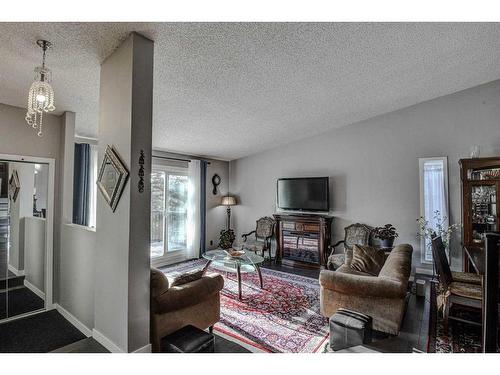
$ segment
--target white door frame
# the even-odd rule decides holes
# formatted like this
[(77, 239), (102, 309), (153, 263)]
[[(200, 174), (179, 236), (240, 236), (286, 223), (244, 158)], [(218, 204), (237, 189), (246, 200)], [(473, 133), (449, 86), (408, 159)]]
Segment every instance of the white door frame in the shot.
[[(35, 163), (48, 165), (48, 189), (47, 206), (46, 229), (46, 237), (45, 272), (45, 310), (50, 310), (54, 308), (53, 303), (53, 250), (54, 243), (53, 239), (54, 233), (54, 218), (55, 214), (54, 209), (55, 170), (55, 158), (49, 158), (8, 154), (0, 154), (0, 159), (6, 161)], [(32, 314), (28, 313), (9, 318), (6, 320), (15, 319)]]

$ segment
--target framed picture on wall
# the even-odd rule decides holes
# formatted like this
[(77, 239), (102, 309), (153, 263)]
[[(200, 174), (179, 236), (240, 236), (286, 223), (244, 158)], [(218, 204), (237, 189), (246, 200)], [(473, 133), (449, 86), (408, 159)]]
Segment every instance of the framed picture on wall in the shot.
[(101, 165), (97, 181), (97, 184), (104, 198), (111, 208), (113, 212), (115, 211), (124, 188), (128, 179), (129, 173), (128, 169), (122, 161), (114, 148), (108, 145)]
[(9, 181), (9, 198), (14, 202), (16, 202), (20, 189), (20, 185), (19, 178), (17, 171), (18, 170), (13, 170), (12, 174)]

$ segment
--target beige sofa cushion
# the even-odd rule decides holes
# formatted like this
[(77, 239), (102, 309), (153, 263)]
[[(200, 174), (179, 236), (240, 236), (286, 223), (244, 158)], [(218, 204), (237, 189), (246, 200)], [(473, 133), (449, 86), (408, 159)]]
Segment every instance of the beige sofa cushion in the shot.
[(195, 270), (187, 272), (176, 277), (170, 282), (170, 287), (181, 285), (200, 279), (203, 275), (205, 271), (206, 270), (202, 269), (200, 270)]
[(407, 285), (411, 271), (412, 247), (408, 244), (401, 244), (403, 245), (398, 245), (392, 250), (383, 267), (379, 274), (379, 277), (384, 277), (394, 279), (399, 281)]
[(369, 274), (369, 275), (378, 276), (385, 262), (385, 256), (384, 252), (376, 248), (370, 246), (354, 245), (353, 250), (353, 256), (351, 261), (350, 266), (354, 270)]

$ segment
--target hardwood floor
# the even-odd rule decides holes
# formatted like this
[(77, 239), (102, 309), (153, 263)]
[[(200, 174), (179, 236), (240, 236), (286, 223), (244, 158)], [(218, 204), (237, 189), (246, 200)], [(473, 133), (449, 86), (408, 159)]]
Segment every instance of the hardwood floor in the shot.
[(83, 339), (76, 342), (52, 351), (51, 353), (109, 353), (109, 351), (92, 337), (87, 338)]
[[(52, 351), (52, 353), (109, 353), (109, 351), (92, 337), (89, 337), (66, 346)], [(250, 351), (234, 342), (228, 340), (220, 336), (215, 333), (215, 353), (250, 353)]]

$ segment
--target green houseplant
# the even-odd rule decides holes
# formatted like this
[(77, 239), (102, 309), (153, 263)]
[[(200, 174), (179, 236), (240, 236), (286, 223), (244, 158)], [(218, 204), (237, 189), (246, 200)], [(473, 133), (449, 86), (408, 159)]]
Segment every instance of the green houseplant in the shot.
[(374, 237), (380, 239), (380, 244), (382, 248), (389, 248), (393, 246), (395, 238), (399, 237), (398, 236), (398, 232), (397, 234), (396, 229), (392, 224), (387, 224), (382, 227), (378, 227), (374, 228), (373, 233)]
[(229, 229), (225, 230), (221, 230), (220, 235), (219, 243), (219, 247), (222, 249), (227, 249), (231, 248), (235, 239), (235, 235), (233, 230), (232, 229)]

